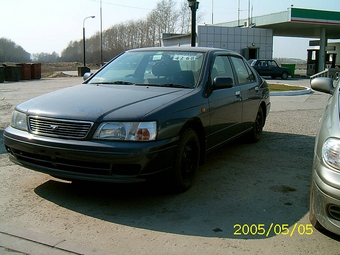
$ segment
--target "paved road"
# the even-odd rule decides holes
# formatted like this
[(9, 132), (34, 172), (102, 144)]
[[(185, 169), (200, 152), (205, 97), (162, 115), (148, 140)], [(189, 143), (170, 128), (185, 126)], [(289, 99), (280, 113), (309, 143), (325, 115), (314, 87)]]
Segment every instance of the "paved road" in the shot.
[[(258, 144), (249, 144), (241, 140), (236, 141), (209, 155), (206, 164), (200, 167), (195, 185), (185, 193), (177, 195), (166, 194), (158, 185), (102, 185), (95, 184), (79, 186), (19, 167), (9, 162), (0, 139), (0, 254), (182, 254), (339, 254), (339, 238), (327, 232), (321, 233), (309, 227), (308, 217), (309, 189), (314, 141), (319, 119), (326, 104), (327, 96), (318, 92), (306, 95), (286, 97), (273, 96), (271, 112), (266, 124), (263, 138)], [(81, 82), (81, 77), (73, 77), (0, 84), (0, 136), (9, 122), (11, 112), (15, 104), (37, 95)], [(309, 80), (291, 80), (281, 82), (308, 85)]]

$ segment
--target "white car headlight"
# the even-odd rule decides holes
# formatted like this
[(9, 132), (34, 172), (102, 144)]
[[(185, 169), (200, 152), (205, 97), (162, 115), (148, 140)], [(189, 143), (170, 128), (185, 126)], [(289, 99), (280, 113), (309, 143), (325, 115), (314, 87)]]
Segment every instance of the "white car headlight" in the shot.
[(26, 114), (17, 111), (13, 111), (12, 116), (11, 123), (10, 125), (14, 128), (22, 130), (27, 130), (27, 119)]
[(151, 141), (156, 139), (157, 129), (157, 125), (155, 121), (151, 122), (107, 122), (100, 124), (95, 133), (93, 137), (94, 139), (115, 140), (141, 141)]
[(322, 150), (322, 155), (325, 162), (331, 166), (335, 168), (340, 170), (340, 140), (338, 139), (332, 138), (328, 138), (323, 145)]

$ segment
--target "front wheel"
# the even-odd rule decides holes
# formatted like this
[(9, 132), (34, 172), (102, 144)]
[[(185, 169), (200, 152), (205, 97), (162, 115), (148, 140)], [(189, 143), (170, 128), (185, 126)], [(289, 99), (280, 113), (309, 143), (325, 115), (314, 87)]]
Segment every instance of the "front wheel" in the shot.
[(178, 148), (175, 159), (172, 171), (173, 187), (176, 192), (183, 192), (187, 190), (192, 186), (197, 168), (198, 168), (200, 155), (200, 145), (198, 137), (196, 133), (193, 129), (188, 129), (183, 132), (180, 138)]

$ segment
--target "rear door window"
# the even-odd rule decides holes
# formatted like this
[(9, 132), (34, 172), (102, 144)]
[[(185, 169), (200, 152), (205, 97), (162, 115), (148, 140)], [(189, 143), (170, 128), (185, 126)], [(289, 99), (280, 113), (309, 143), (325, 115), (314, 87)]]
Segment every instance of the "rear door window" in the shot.
[(236, 57), (231, 57), (231, 60), (235, 69), (237, 77), (238, 83), (240, 84), (244, 84), (251, 83), (255, 81), (255, 76), (248, 66), (245, 63), (242, 58)]

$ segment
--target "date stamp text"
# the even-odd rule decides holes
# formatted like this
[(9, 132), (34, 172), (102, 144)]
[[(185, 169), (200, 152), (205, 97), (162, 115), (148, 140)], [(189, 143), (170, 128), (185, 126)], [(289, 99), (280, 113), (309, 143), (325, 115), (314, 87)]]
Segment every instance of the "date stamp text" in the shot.
[(254, 235), (265, 236), (267, 237), (273, 234), (276, 235), (286, 235), (291, 237), (295, 234), (300, 235), (312, 235), (314, 230), (313, 231), (312, 224), (302, 224), (296, 223), (290, 228), (289, 229), (289, 224), (279, 224), (271, 223), (270, 225), (260, 224), (234, 224), (234, 235), (245, 235), (243, 236), (250, 235)]

